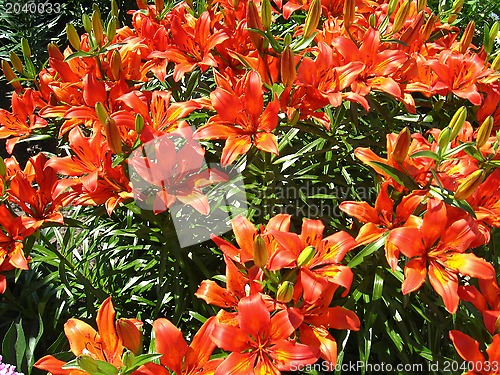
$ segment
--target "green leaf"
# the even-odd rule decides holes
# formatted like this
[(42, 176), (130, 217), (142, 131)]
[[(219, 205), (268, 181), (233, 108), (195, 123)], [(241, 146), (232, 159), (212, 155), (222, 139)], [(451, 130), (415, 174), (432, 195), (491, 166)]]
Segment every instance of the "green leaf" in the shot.
[(409, 176), (405, 174), (397, 169), (391, 166), (381, 162), (372, 161), (370, 163), (375, 165), (381, 169), (398, 183), (403, 186), (411, 190), (415, 190), (419, 188), (417, 183)]
[(423, 151), (418, 151), (410, 155), (410, 158), (418, 158), (423, 157), (432, 159), (437, 161), (438, 159), (439, 161), (439, 156), (434, 152), (427, 150), (421, 150)]
[(452, 206), (452, 207), (456, 207), (461, 209), (465, 211), (474, 218), (476, 218), (475, 212), (468, 202), (464, 200), (459, 200), (455, 199), (452, 192), (448, 190), (439, 187), (431, 186), (430, 189), (430, 194), (439, 199)]
[(95, 54), (89, 52), (81, 51), (77, 51), (67, 56), (64, 60), (64, 62), (66, 62), (74, 58), (79, 57), (91, 57)]
[(16, 329), (17, 337), (15, 345), (16, 355), (16, 363), (17, 369), (21, 369), (22, 367), (23, 358), (24, 358), (27, 346), (24, 331), (22, 325), (22, 319), (17, 323), (16, 324)]
[(364, 258), (372, 254), (378, 250), (384, 245), (389, 232), (386, 232), (384, 235), (374, 242), (367, 245), (366, 245), (364, 249), (362, 250), (351, 259), (348, 264), (348, 267), (353, 268), (357, 266), (362, 263)]

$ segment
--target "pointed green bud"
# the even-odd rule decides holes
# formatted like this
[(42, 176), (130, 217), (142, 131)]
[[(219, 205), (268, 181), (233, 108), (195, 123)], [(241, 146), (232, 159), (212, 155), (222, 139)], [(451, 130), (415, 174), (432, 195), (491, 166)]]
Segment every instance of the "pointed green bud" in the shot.
[(87, 355), (81, 355), (76, 358), (76, 361), (79, 367), (89, 374), (94, 374), (100, 371), (99, 370), (99, 369), (97, 361), (91, 357)]
[(92, 23), (89, 16), (87, 14), (83, 14), (82, 17), (82, 23), (84, 28), (87, 33), (90, 33), (92, 30)]
[(292, 282), (288, 281), (284, 281), (278, 288), (276, 296), (276, 300), (279, 302), (283, 303), (287, 303), (291, 301), (293, 297), (294, 291), (294, 285)]
[(269, 29), (272, 22), (272, 11), (271, 7), (270, 0), (262, 0), (261, 9), (261, 14), (262, 24), (265, 30)]
[(450, 141), (456, 138), (459, 133), (464, 125), (467, 115), (467, 110), (465, 106), (461, 106), (457, 111), (452, 118), (449, 124), (449, 128), (451, 128), (450, 139)]
[(131, 367), (134, 365), (135, 355), (129, 350), (128, 350), (124, 352), (122, 356), (122, 361), (123, 365), (127, 367)]
[(264, 268), (266, 265), (268, 258), (268, 253), (266, 244), (264, 240), (261, 235), (257, 235), (254, 240), (254, 244), (253, 248), (254, 250), (253, 257), (254, 255), (254, 263), (260, 268)]
[(313, 259), (316, 254), (316, 248), (313, 246), (308, 246), (302, 250), (298, 257), (297, 262), (297, 267), (307, 266), (308, 263)]
[(118, 5), (116, 1), (117, 0), (112, 0), (111, 3), (111, 12), (112, 16), (117, 17), (118, 17), (119, 12)]
[(11, 51), (9, 55), (12, 65), (19, 73), (23, 73), (24, 70), (22, 62), (17, 54), (13, 51)]
[(31, 50), (28, 42), (26, 38), (22, 38), (21, 41), (21, 47), (23, 55), (27, 58), (30, 58), (31, 56)]
[(310, 37), (316, 29), (319, 23), (322, 13), (322, 9), (321, 0), (313, 0), (310, 6), (306, 17), (304, 29), (304, 33), (303, 37), (306, 38)]
[(116, 26), (117, 22), (116, 18), (113, 17), (109, 22), (107, 26), (106, 33), (109, 43), (110, 42), (112, 41), (116, 34)]
[(95, 105), (95, 109), (100, 122), (102, 123), (100, 124), (105, 124), (108, 118), (108, 113), (103, 104), (99, 102), (98, 101)]
[(292, 43), (292, 35), (288, 33), (287, 33), (284, 38), (284, 45), (285, 47), (288, 46)]
[(397, 7), (399, 1), (397, 0), (390, 0), (388, 6), (388, 11), (387, 9), (388, 15), (392, 15), (395, 11)]
[(92, 15), (92, 28), (94, 36), (96, 42), (99, 47), (102, 45), (104, 33), (103, 32), (102, 20), (100, 14), (101, 13), (96, 10), (95, 10)]
[(4, 160), (1, 156), (0, 158), (0, 175), (1, 177), (5, 177), (6, 176), (7, 168)]
[(494, 123), (494, 120), (492, 116), (488, 116), (483, 122), (478, 131), (478, 133), (476, 141), (477, 148), (481, 147), (487, 142), (491, 135)]
[(445, 150), (449, 144), (451, 140), (451, 132), (452, 132), (450, 127), (445, 127), (441, 132), (438, 138), (438, 143), (440, 151), (441, 150)]
[(75, 50), (79, 51), (81, 47), (80, 37), (77, 32), (73, 24), (69, 23), (66, 26), (66, 31), (67, 37), (71, 45)]
[(472, 173), (464, 179), (457, 189), (453, 197), (458, 200), (463, 200), (469, 198), (477, 189), (484, 181), (486, 177), (486, 173), (483, 169), (479, 169)]
[(139, 114), (137, 114), (135, 120), (135, 130), (137, 134), (141, 134), (143, 130), (145, 125), (144, 118)]

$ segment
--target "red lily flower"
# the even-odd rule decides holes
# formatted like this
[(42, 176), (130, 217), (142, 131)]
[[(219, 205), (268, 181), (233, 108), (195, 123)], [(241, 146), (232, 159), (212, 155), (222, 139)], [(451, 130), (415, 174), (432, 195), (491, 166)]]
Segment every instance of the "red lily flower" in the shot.
[(458, 307), (459, 298), (458, 293), (458, 274), (484, 279), (489, 279), (495, 276), (495, 271), (492, 265), (471, 253), (464, 253), (476, 239), (478, 235), (477, 226), (473, 220), (462, 219), (449, 223), (445, 204), (441, 201), (429, 198), (426, 213), (422, 220), (414, 216), (405, 227), (392, 229), (387, 240), (407, 257), (411, 258), (404, 269), (405, 279), (402, 285), (402, 294), (407, 294), (418, 289), (424, 283), (427, 273), (429, 276), (429, 280), (434, 289), (442, 298), (446, 308), (451, 313), (455, 313)]
[(437, 75), (438, 79), (431, 88), (440, 95), (446, 95), (449, 91), (461, 98), (469, 100), (473, 105), (480, 105), (483, 99), (477, 88), (476, 84), (477, 80), (488, 75), (494, 71), (485, 68), (484, 61), (477, 55), (465, 55), (456, 53), (450, 50), (445, 50), (435, 59), (429, 60), (428, 63)]
[(0, 295), (5, 292), (7, 285), (6, 278), (2, 272), (16, 268), (28, 270), (28, 261), (25, 256), (23, 250), (23, 240), (32, 234), (35, 230), (32, 226), (32, 220), (26, 216), (19, 216), (15, 218), (5, 205), (0, 205)]
[[(7, 192), (9, 201), (19, 205), (23, 211), (33, 219), (32, 228), (37, 229), (45, 222), (53, 222), (63, 224), (64, 220), (62, 215), (59, 211), (59, 209), (69, 203), (67, 197), (70, 193), (61, 191), (59, 180), (55, 171), (50, 167), (45, 167), (48, 160), (45, 154), (40, 153), (28, 161), (24, 171), (18, 171), (10, 181)], [(38, 188), (32, 186), (36, 180)]]
[[(378, 196), (376, 200), (374, 209), (366, 202), (345, 201), (340, 204), (339, 208), (343, 211), (365, 224), (360, 228), (356, 240), (359, 245), (365, 245), (373, 242), (377, 240), (392, 229), (403, 225), (420, 204), (427, 193), (426, 191), (414, 191), (410, 194), (404, 197), (394, 211), (394, 201), (390, 198), (388, 190), (389, 186), (389, 182), (385, 181), (382, 185)], [(385, 253), (388, 262), (392, 269), (396, 269), (399, 256), (399, 251), (386, 242)]]
[(38, 93), (28, 88), (21, 96), (15, 91), (12, 96), (12, 113), (4, 109), (0, 109), (0, 139), (11, 137), (7, 140), (6, 145), (7, 152), (11, 154), (16, 143), (20, 140), (29, 136), (33, 130), (47, 126), (47, 121), (34, 113), (35, 109), (45, 106), (45, 104)]
[(500, 361), (500, 334), (493, 336), (493, 342), (486, 348), (487, 360), (483, 353), (479, 350), (479, 342), (475, 340), (471, 337), (457, 330), (453, 330), (449, 332), (449, 336), (454, 346), (460, 357), (467, 361), (469, 370), (463, 375), (485, 375), (489, 374), (493, 375), (498, 374)]
[(359, 245), (347, 232), (338, 232), (322, 239), (324, 227), (323, 223), (319, 220), (304, 219), (302, 227), (302, 231), (300, 235), (294, 233), (271, 230), (269, 232), (282, 247), (276, 257), (293, 260), (288, 266), (291, 267), (297, 265), (298, 258), (303, 251), (309, 251), (308, 247), (314, 247), (313, 255), (306, 263), (299, 265), (300, 269), (299, 273), (300, 285), (303, 289), (304, 296), (304, 300), (309, 303), (313, 303), (319, 298), (330, 283), (342, 286), (346, 289), (345, 294), (346, 294), (351, 285), (353, 276), (351, 269), (340, 264), (346, 253)]
[(458, 293), (461, 300), (470, 302), (483, 314), (483, 321), (486, 328), (492, 335), (499, 331), (500, 327), (497, 322), (500, 315), (500, 289), (495, 278), (490, 279), (479, 279), (478, 282), (480, 291), (473, 285), (459, 286)]
[[(96, 321), (99, 332), (85, 322), (73, 318), (68, 320), (64, 327), (65, 335), (67, 336), (71, 350), (75, 356), (88, 355), (93, 359), (107, 362), (119, 369), (122, 365), (122, 361), (121, 357), (124, 349), (129, 349), (133, 350), (136, 348), (126, 348), (122, 339), (118, 334), (115, 325), (115, 310), (110, 297), (108, 297), (99, 308)], [(79, 370), (62, 368), (66, 363), (50, 355), (40, 358), (35, 364), (35, 367), (49, 372), (54, 375), (82, 375), (87, 373)], [(132, 324), (128, 326), (130, 330), (138, 330), (137, 320), (131, 319)], [(139, 375), (134, 372), (133, 375)]]
[(238, 156), (246, 153), (253, 144), (259, 149), (268, 152), (278, 154), (276, 138), (272, 132), (278, 124), (279, 101), (275, 98), (263, 111), (264, 103), (262, 81), (260, 76), (256, 71), (251, 71), (238, 81), (234, 87), (230, 82), (221, 76), (216, 74), (217, 87), (210, 95), (213, 107), (219, 113), (194, 133), (194, 139), (226, 139), (226, 144), (221, 155), (221, 165), (225, 166), (234, 162)]
[[(210, 210), (208, 199), (202, 192), (200, 188), (219, 182), (227, 181), (227, 176), (211, 169), (200, 170), (204, 162), (204, 151), (197, 143), (188, 141), (177, 152), (174, 142), (166, 137), (162, 137), (156, 141), (151, 141), (147, 147), (140, 150), (135, 155), (128, 159), (128, 163), (142, 179), (156, 188), (154, 201), (152, 205), (154, 213), (160, 213), (171, 207), (177, 200), (192, 207), (206, 216)], [(137, 185), (136, 190), (141, 198), (143, 194), (139, 190)], [(146, 156), (142, 156), (141, 150), (146, 151)]]
[(161, 318), (153, 322), (153, 327), (155, 338), (156, 351), (163, 355), (160, 359), (161, 364), (177, 375), (211, 375), (224, 359), (218, 359), (210, 360), (211, 355), (216, 346), (210, 338), (216, 322), (215, 317), (210, 317), (203, 325), (194, 336), (189, 347), (182, 336), (182, 332), (166, 319)]
[(293, 321), (287, 311), (283, 310), (276, 313), (271, 317), (265, 303), (260, 294), (254, 294), (241, 300), (238, 305), (238, 312), (237, 321), (234, 325), (217, 322), (211, 334), (212, 341), (222, 349), (232, 352), (216, 370), (214, 375), (242, 374), (279, 375), (281, 371), (289, 371), (292, 365), (303, 365), (315, 363), (319, 356), (318, 350), (289, 340), (300, 321)]

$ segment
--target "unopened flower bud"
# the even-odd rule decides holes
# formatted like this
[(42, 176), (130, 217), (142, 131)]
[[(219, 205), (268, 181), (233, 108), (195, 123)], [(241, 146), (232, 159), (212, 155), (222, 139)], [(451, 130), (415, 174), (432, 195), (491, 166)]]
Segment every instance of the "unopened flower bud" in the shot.
[(377, 18), (375, 14), (373, 13), (371, 14), (370, 15), (368, 20), (370, 27), (375, 28), (376, 28), (377, 24)]
[(490, 29), (488, 33), (484, 35), (484, 41), (483, 46), (485, 50), (488, 55), (491, 54), (493, 47), (495, 43), (495, 39), (498, 38), (499, 31), (500, 27), (500, 22), (496, 21), (497, 22), (494, 22)]
[(282, 53), (280, 64), (280, 69), (282, 81), (285, 87), (291, 86), (296, 78), (296, 73), (295, 60), (294, 53), (289, 45), (285, 47)]
[(138, 320), (121, 318), (116, 321), (116, 331), (119, 338), (123, 346), (129, 350), (131, 355), (138, 355), (142, 352), (143, 336), (140, 328), (143, 324)]
[(300, 111), (297, 109), (295, 109), (293, 113), (293, 114), (289, 120), (289, 124), (293, 126), (296, 125), (300, 117)]
[(457, 18), (463, 6), (464, 2), (464, 0), (455, 0), (452, 6), (451, 12), (447, 20), (448, 24), (452, 24)]
[(403, 27), (409, 13), (411, 4), (411, 0), (407, 0), (403, 5), (401, 5), (396, 14), (395, 17), (392, 29), (392, 32), (395, 33), (399, 32)]
[(470, 45), (471, 42), (474, 35), (475, 25), (475, 24), (473, 20), (471, 20), (467, 26), (461, 39), (460, 38), (459, 47), (459, 52), (463, 54), (465, 54)]
[(120, 53), (116, 50), (114, 50), (112, 54), (110, 64), (111, 68), (111, 72), (114, 80), (118, 80), (120, 77), (120, 73), (122, 70), (122, 62)]
[(114, 17), (118, 17), (119, 12), (118, 5), (116, 1), (117, 0), (112, 0), (111, 3), (111, 13)]
[(354, 0), (345, 0), (344, 5), (343, 13), (344, 17), (343, 18), (344, 28), (347, 30), (354, 22), (355, 17), (356, 1)]
[(22, 88), (21, 83), (15, 79), (19, 78), (17, 76), (8, 62), (4, 60), (2, 60), (2, 69), (7, 81), (8, 82), (13, 86), (15, 90), (21, 90)]
[(57, 60), (62, 61), (64, 60), (64, 56), (59, 49), (57, 45), (53, 43), (49, 43), (47, 48), (48, 50), (49, 57)]
[(9, 55), (12, 65), (19, 73), (23, 73), (24, 70), (22, 62), (17, 54), (13, 51), (11, 51)]
[(400, 0), (390, 0), (388, 5), (388, 9), (387, 11), (389, 16), (393, 14), (396, 9), (397, 5), (399, 1)]
[(103, 41), (103, 36), (104, 36), (101, 17), (99, 12), (95, 11), (94, 10), (92, 17), (92, 28), (95, 40), (98, 46), (101, 46)]
[(271, 24), (272, 20), (272, 14), (270, 0), (262, 0), (261, 8), (261, 12), (262, 24), (265, 30), (268, 30)]
[[(253, 1), (249, 1), (247, 7), (247, 25), (250, 29), (263, 30), (263, 26), (256, 6)], [(264, 37), (258, 33), (252, 30), (250, 30), (249, 35), (252, 43), (256, 49), (261, 50), (264, 42)]]
[(487, 141), (490, 138), (494, 123), (494, 120), (492, 116), (488, 116), (483, 122), (478, 131), (476, 142), (477, 148), (479, 148), (483, 146)]
[(30, 58), (31, 56), (31, 50), (28, 42), (26, 38), (22, 38), (21, 41), (21, 47), (23, 55), (27, 58)]
[(96, 102), (95, 106), (95, 110), (101, 124), (105, 124), (108, 118), (108, 113), (104, 106), (101, 102)]
[(78, 51), (81, 47), (80, 37), (77, 32), (73, 24), (69, 23), (66, 26), (66, 32), (68, 40), (73, 48)]
[(447, 147), (451, 140), (451, 132), (452, 132), (450, 127), (447, 127), (443, 129), (439, 135), (438, 140), (438, 145), (440, 150), (444, 150)]
[(279, 302), (283, 303), (287, 303), (291, 301), (293, 297), (294, 291), (294, 285), (292, 282), (288, 281), (284, 281), (278, 288), (276, 296), (276, 300)]
[(253, 248), (254, 252), (253, 254), (254, 260), (255, 265), (256, 265), (260, 268), (264, 268), (266, 265), (268, 258), (268, 254), (267, 247), (263, 238), (259, 235), (257, 235), (254, 240), (254, 244)]
[(429, 39), (434, 29), (436, 21), (438, 20), (437, 16), (433, 14), (431, 14), (429, 18), (427, 20), (421, 34), (421, 40), (425, 42)]
[(155, 6), (157, 14), (159, 14), (163, 11), (164, 7), (164, 0), (155, 0)]
[(491, 68), (496, 71), (500, 71), (500, 54), (498, 54), (493, 61), (491, 65)]
[[(317, 27), (319, 23), (322, 13), (321, 0), (313, 0), (311, 3), (306, 17), (304, 29), (304, 38), (308, 38), (313, 34)], [(352, 0), (346, 0), (347, 2)]]
[(454, 140), (459, 133), (464, 125), (467, 115), (467, 110), (465, 106), (461, 106), (457, 111), (452, 118), (449, 124), (449, 128), (451, 128), (450, 140)]
[(124, 352), (122, 356), (122, 362), (125, 367), (131, 367), (134, 365), (135, 355), (129, 350), (128, 350)]
[(96, 360), (91, 357), (87, 355), (81, 355), (76, 358), (77, 365), (86, 372), (90, 374), (93, 374), (99, 371), (98, 363)]
[(288, 33), (287, 33), (284, 38), (284, 46), (289, 46), (292, 42), (292, 35)]
[(122, 154), (122, 142), (120, 132), (115, 120), (113, 118), (109, 117), (106, 121), (104, 125), (104, 131), (109, 147), (113, 153), (118, 154)]
[(135, 130), (137, 134), (141, 134), (144, 128), (145, 122), (144, 123), (144, 118), (139, 114), (137, 114), (135, 120)]
[(455, 199), (462, 200), (466, 199), (472, 195), (476, 190), (484, 181), (486, 177), (486, 172), (482, 169), (478, 169), (464, 179), (457, 189), (454, 195)]
[(116, 26), (117, 22), (116, 18), (113, 17), (109, 22), (107, 26), (106, 32), (106, 36), (107, 36), (109, 42), (111, 42), (114, 38), (116, 34)]
[(297, 267), (300, 267), (305, 266), (313, 259), (316, 254), (316, 248), (313, 246), (306, 246), (301, 252), (298, 257), (297, 262)]
[(411, 141), (411, 135), (409, 130), (405, 127), (399, 134), (396, 141), (393, 152), (393, 158), (396, 162), (401, 163), (406, 159), (410, 147)]
[(92, 22), (87, 14), (83, 14), (82, 17), (82, 23), (84, 28), (87, 33), (90, 33), (92, 30)]
[(6, 176), (7, 168), (5, 163), (2, 157), (0, 157), (0, 177), (4, 177)]
[(427, 0), (417, 0), (417, 11), (420, 12), (426, 9), (427, 7)]

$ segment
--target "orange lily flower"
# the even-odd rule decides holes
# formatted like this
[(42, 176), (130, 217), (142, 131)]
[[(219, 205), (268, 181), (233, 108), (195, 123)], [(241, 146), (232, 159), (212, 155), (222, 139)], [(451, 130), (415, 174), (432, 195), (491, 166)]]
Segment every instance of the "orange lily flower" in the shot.
[[(154, 213), (159, 213), (168, 209), (178, 200), (184, 204), (190, 205), (199, 212), (205, 215), (209, 214), (210, 208), (207, 196), (203, 194), (201, 188), (219, 182), (227, 181), (227, 176), (212, 169), (201, 170), (204, 160), (204, 151), (197, 143), (188, 141), (177, 152), (174, 142), (166, 137), (162, 137), (145, 148), (146, 156), (141, 156), (140, 152), (128, 159), (128, 163), (140, 177), (155, 188), (155, 197), (152, 205)], [(143, 193), (139, 192), (139, 198), (143, 200)]]
[(6, 143), (7, 152), (11, 154), (16, 143), (20, 140), (26, 138), (36, 129), (47, 126), (47, 121), (34, 113), (35, 109), (45, 106), (45, 104), (38, 93), (29, 88), (21, 95), (14, 91), (12, 98), (12, 113), (4, 109), (0, 109), (0, 139), (9, 138)]
[[(390, 198), (388, 190), (389, 186), (389, 182), (385, 181), (382, 185), (378, 196), (376, 200), (374, 209), (366, 202), (345, 201), (340, 204), (339, 208), (343, 211), (365, 224), (360, 228), (355, 241), (360, 245), (365, 245), (373, 242), (377, 240), (392, 229), (403, 225), (410, 216), (420, 204), (427, 191), (413, 191), (410, 195), (404, 196), (394, 211), (394, 201)], [(385, 250), (385, 254), (388, 262), (392, 269), (396, 269), (399, 256), (399, 251), (386, 243)]]
[(485, 62), (477, 55), (469, 55), (457, 54), (450, 50), (443, 50), (436, 59), (430, 59), (427, 64), (431, 67), (438, 77), (437, 81), (433, 85), (431, 89), (441, 95), (446, 95), (449, 91), (461, 98), (469, 100), (473, 105), (481, 105), (483, 100), (482, 96), (479, 92), (476, 84), (477, 80), (488, 75), (493, 72), (491, 69), (485, 69)]
[(455, 313), (458, 307), (459, 300), (458, 289), (458, 273), (481, 279), (492, 279), (495, 275), (495, 271), (492, 265), (471, 253), (464, 253), (476, 239), (478, 235), (477, 224), (471, 219), (464, 219), (448, 221), (447, 210), (444, 202), (434, 199), (428, 199), (427, 211), (422, 219), (413, 217), (407, 222), (407, 226), (391, 230), (387, 241), (410, 259), (404, 270), (405, 278), (402, 285), (402, 294), (407, 294), (420, 288), (428, 274), (431, 285), (442, 298), (446, 309), (451, 313)]
[(304, 300), (309, 303), (313, 303), (320, 298), (323, 292), (330, 283), (342, 286), (347, 290), (343, 293), (346, 294), (352, 283), (353, 275), (350, 268), (340, 264), (346, 253), (359, 245), (347, 232), (342, 231), (323, 238), (324, 224), (319, 220), (304, 219), (300, 236), (294, 233), (272, 230), (268, 233), (283, 247), (277, 251), (279, 253), (284, 251), (288, 255), (280, 254), (276, 257), (284, 257), (287, 259), (291, 256), (294, 260), (294, 265), (296, 265), (299, 257), (303, 251), (308, 251), (313, 247), (312, 255), (305, 263), (300, 265), (299, 278), (300, 280), (299, 285), (303, 288)]
[(334, 366), (337, 360), (337, 344), (335, 338), (330, 334), (329, 329), (343, 330), (347, 329), (357, 331), (360, 329), (360, 321), (357, 315), (352, 311), (339, 306), (330, 307), (334, 294), (338, 287), (337, 285), (329, 284), (323, 291), (321, 296), (313, 303), (294, 299), (294, 307), (288, 308), (289, 312), (302, 316), (302, 323), (299, 327), (300, 335), (300, 342), (311, 347), (316, 348), (320, 351), (322, 358)]
[(236, 320), (227, 323), (223, 323), (220, 315), (211, 334), (212, 341), (219, 347), (231, 352), (217, 369), (214, 375), (241, 374), (278, 375), (283, 371), (290, 371), (291, 364), (302, 365), (315, 363), (319, 357), (319, 352), (316, 348), (312, 348), (289, 339), (294, 332), (300, 322), (295, 320), (286, 310), (279, 311), (271, 317), (264, 301), (260, 294), (254, 294), (242, 299), (238, 305), (238, 314)]
[(0, 295), (5, 292), (7, 285), (6, 278), (3, 272), (11, 270), (15, 268), (26, 270), (28, 269), (28, 261), (25, 256), (23, 250), (23, 240), (32, 234), (36, 230), (31, 226), (32, 222), (30, 218), (26, 216), (21, 216), (15, 217), (5, 205), (0, 205)]
[(487, 347), (486, 352), (488, 359), (479, 349), (479, 342), (475, 340), (471, 337), (457, 330), (453, 330), (449, 332), (449, 336), (457, 352), (461, 358), (468, 362), (468, 368), (471, 369), (463, 374), (466, 375), (494, 375), (499, 373), (500, 360), (500, 334), (494, 335), (492, 343)]
[(160, 318), (153, 322), (153, 329), (155, 336), (156, 351), (163, 355), (160, 359), (161, 364), (171, 371), (176, 375), (213, 375), (216, 369), (224, 359), (218, 359), (210, 360), (211, 355), (216, 346), (212, 341), (210, 337), (216, 322), (215, 317), (210, 317), (203, 325), (194, 336), (192, 341), (189, 347), (184, 339), (181, 331), (166, 319)]
[(75, 155), (63, 157), (54, 157), (46, 162), (45, 168), (50, 167), (59, 174), (78, 178), (66, 180), (65, 184), (74, 190), (76, 198), (72, 204), (92, 205), (105, 204), (109, 215), (118, 204), (133, 197), (130, 184), (125, 174), (122, 166), (112, 167), (112, 153), (102, 135), (100, 128), (96, 126), (94, 133), (91, 137), (87, 138), (79, 127), (73, 128), (69, 134), (69, 144)]
[(480, 292), (474, 285), (460, 286), (458, 291), (460, 299), (467, 302), (471, 302), (483, 315), (483, 321), (486, 328), (491, 334), (495, 334), (500, 328), (497, 322), (500, 315), (500, 289), (495, 278), (490, 279), (479, 279), (478, 281)]
[[(64, 327), (65, 334), (69, 341), (70, 348), (75, 356), (88, 355), (93, 359), (108, 362), (118, 369), (123, 365), (121, 357), (125, 349), (135, 350), (137, 348), (126, 348), (115, 327), (115, 310), (110, 297), (108, 297), (99, 308), (96, 320), (98, 331), (88, 324), (78, 319), (69, 319)], [(42, 358), (35, 363), (35, 367), (45, 371), (49, 371), (54, 375), (76, 375), (85, 374), (87, 373), (79, 370), (62, 368), (66, 363), (50, 355)], [(132, 325), (129, 326), (131, 330), (139, 330), (138, 326), (143, 324), (132, 318)]]
[[(23, 211), (33, 219), (32, 228), (37, 229), (45, 222), (53, 222), (63, 224), (64, 219), (59, 209), (68, 203), (67, 197), (69, 193), (60, 191), (59, 180), (55, 171), (51, 168), (46, 166), (48, 159), (45, 154), (41, 153), (29, 160), (24, 171), (18, 171), (10, 181), (7, 192), (9, 201), (19, 205)], [(36, 180), (38, 188), (32, 186)]]
[[(159, 58), (174, 62), (176, 65), (174, 71), (173, 77), (175, 81), (179, 81), (187, 73), (191, 71), (198, 66), (204, 71), (211, 66), (217, 66), (217, 62), (211, 52), (216, 46), (225, 41), (228, 37), (224, 30), (212, 30), (215, 22), (211, 18), (211, 12), (207, 11), (203, 12), (197, 20), (187, 11), (187, 3), (176, 7), (174, 11), (176, 15), (171, 19), (172, 25), (170, 30), (172, 34), (171, 43), (164, 51), (154, 51), (147, 58)], [(165, 73), (160, 71), (159, 79), (164, 81)]]
[(260, 75), (256, 71), (251, 71), (233, 85), (220, 75), (216, 74), (217, 87), (210, 95), (213, 107), (219, 113), (196, 131), (193, 137), (197, 139), (226, 139), (226, 143), (221, 156), (221, 165), (226, 166), (234, 162), (238, 156), (247, 153), (253, 143), (258, 149), (278, 155), (277, 139), (272, 132), (278, 124), (279, 101), (275, 99), (263, 110), (264, 106), (263, 87)]

